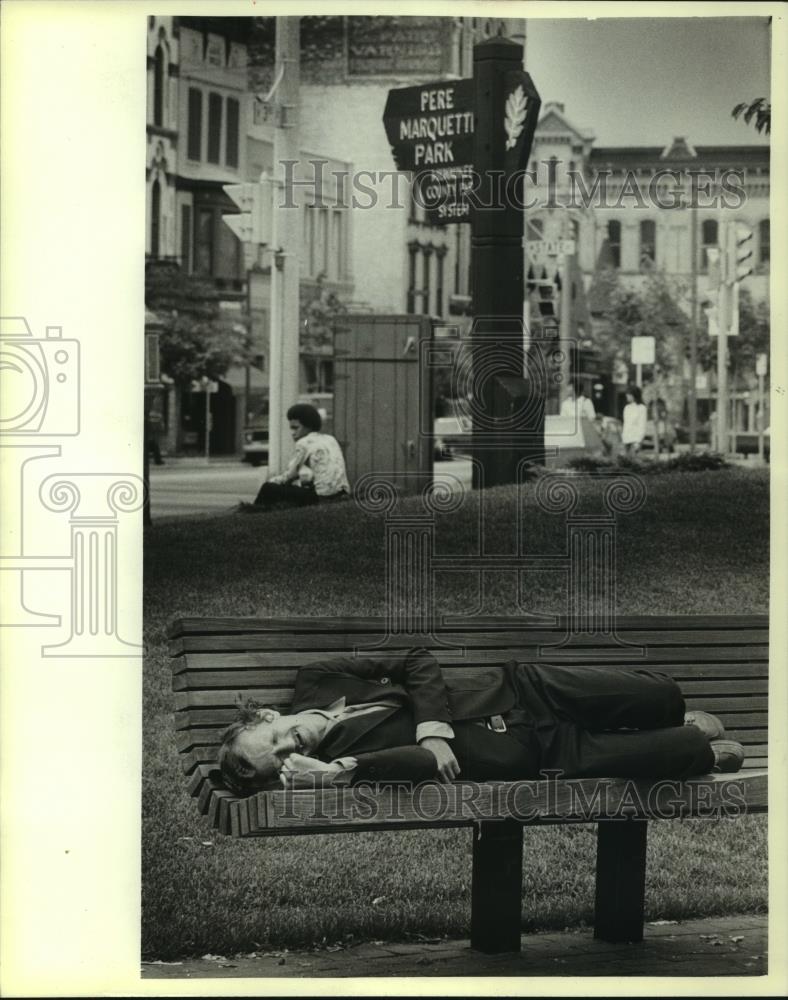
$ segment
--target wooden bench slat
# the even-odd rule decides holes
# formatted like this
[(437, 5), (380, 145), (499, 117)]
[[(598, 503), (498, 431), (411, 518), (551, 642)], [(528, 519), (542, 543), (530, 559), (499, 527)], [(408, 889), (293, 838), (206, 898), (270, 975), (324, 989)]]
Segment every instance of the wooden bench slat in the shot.
[[(192, 635), (237, 632), (250, 633), (267, 631), (304, 632), (335, 631), (382, 632), (386, 624), (383, 616), (371, 617), (303, 617), (299, 618), (277, 617), (263, 619), (246, 617), (205, 618), (185, 617), (174, 620), (166, 631), (169, 638)], [(731, 628), (752, 627), (765, 629), (768, 625), (768, 614), (749, 615), (703, 615), (621, 616), (617, 619), (619, 630), (648, 628), (671, 630), (693, 628), (721, 631)], [(512, 628), (512, 616), (486, 616), (474, 620), (479, 629)], [(565, 628), (566, 617), (557, 616), (556, 627)], [(542, 621), (552, 621), (556, 616), (544, 615)], [(520, 620), (525, 624), (529, 620), (524, 617)], [(441, 618), (438, 624), (444, 628)]]
[[(201, 766), (216, 766), (218, 745), (196, 747), (187, 754), (182, 754), (182, 766), (185, 773), (190, 774), (197, 768)], [(729, 738), (737, 740), (743, 745), (747, 760), (765, 760), (768, 756), (768, 746), (763, 740), (765, 733), (757, 732), (749, 738), (742, 739), (742, 735), (728, 732)]]
[[(741, 697), (714, 698), (708, 695), (687, 699), (687, 709), (703, 709), (721, 715), (728, 711), (749, 711), (754, 712), (767, 710), (767, 699), (766, 695), (749, 698)], [(194, 727), (227, 726), (237, 718), (237, 710), (229, 708), (193, 708), (177, 712), (174, 716), (174, 726), (178, 730)], [(289, 708), (289, 702), (279, 702), (269, 699), (270, 706), (280, 710)]]
[[(317, 662), (323, 657), (338, 655), (336, 650), (314, 650), (301, 651), (213, 652), (193, 652), (181, 654), (171, 660), (174, 677), (186, 672), (257, 669), (291, 669), (294, 677), (298, 668), (308, 663)], [(717, 645), (710, 648), (707, 658), (701, 648), (689, 646), (650, 647), (645, 661), (652, 665), (661, 664), (660, 670), (671, 666), (704, 669), (708, 663), (709, 669), (718, 666), (732, 669), (751, 669), (756, 675), (762, 670), (765, 674), (768, 661), (768, 645), (764, 644), (755, 647), (738, 645), (731, 646)], [(482, 665), (527, 659), (521, 645), (488, 650), (481, 648), (475, 648), (467, 658), (459, 661), (455, 654), (444, 655), (440, 650), (431, 649), (439, 663), (448, 670), (476, 664)], [(611, 666), (627, 666), (617, 658), (611, 660)], [(578, 660), (582, 663), (582, 655), (578, 653)], [(611, 647), (614, 653), (619, 647)]]
[[(234, 689), (276, 687), (293, 687), (298, 673), (297, 668), (279, 669), (274, 667), (233, 669), (229, 664), (227, 669), (201, 669), (184, 671), (173, 676), (173, 692), (203, 689)], [(746, 683), (747, 677), (754, 680), (765, 679), (769, 675), (767, 662), (712, 663), (693, 665), (669, 664), (655, 664), (649, 658), (648, 667), (667, 674), (680, 681), (721, 680), (739, 680)], [(445, 674), (455, 677), (472, 676), (479, 668), (498, 666), (508, 661), (501, 659), (478, 664), (458, 665), (441, 665)], [(600, 666), (596, 662), (589, 667)]]
[[(197, 724), (193, 727), (183, 728), (176, 732), (176, 745), (179, 751), (186, 753), (196, 746), (217, 744), (221, 739), (225, 726), (219, 724), (210, 727)], [(744, 733), (761, 730), (765, 733), (767, 728), (768, 713), (764, 711), (760, 712), (742, 712), (720, 711), (720, 717), (734, 740)], [(188, 717), (183, 713), (181, 720)]]
[[(269, 633), (184, 636), (170, 641), (170, 654), (174, 656), (188, 652), (199, 651), (302, 650), (318, 649), (348, 652), (355, 644), (352, 636), (344, 633), (318, 635), (282, 633)], [(627, 643), (634, 646), (668, 645), (697, 645), (705, 648), (719, 645), (768, 644), (768, 631), (764, 629), (734, 629), (726, 631), (724, 635), (710, 630), (680, 630), (665, 632), (644, 629), (626, 632)], [(510, 630), (492, 633), (460, 632), (441, 632), (439, 637), (444, 643), (471, 648), (482, 646), (487, 648), (505, 646), (525, 647), (523, 631), (514, 632)], [(625, 646), (617, 646), (606, 636), (574, 636), (571, 645), (571, 651), (607, 647), (625, 650)], [(390, 650), (405, 649), (425, 642), (434, 645), (431, 636), (403, 636), (392, 636), (386, 645)], [(546, 647), (555, 644), (557, 637), (555, 629), (528, 632), (529, 645)], [(560, 652), (556, 646), (549, 655), (556, 655)]]
[[(195, 708), (236, 708), (236, 694), (241, 693), (260, 701), (265, 705), (268, 700), (276, 704), (285, 704), (292, 701), (293, 691), (292, 687), (282, 688), (269, 688), (249, 687), (239, 691), (232, 689), (204, 689), (183, 691), (175, 694), (175, 705), (176, 711)], [(746, 698), (768, 694), (768, 681), (755, 679), (743, 680), (728, 680), (716, 681), (705, 679), (698, 681), (687, 680), (681, 684), (682, 690), (687, 700), (703, 697), (715, 698), (722, 695), (740, 695)]]
[(617, 813), (664, 820), (664, 810), (671, 807), (679, 816), (708, 815), (717, 808), (723, 816), (726, 808), (745, 800), (748, 812), (764, 812), (768, 803), (767, 773), (755, 768), (738, 774), (701, 776), (681, 782), (665, 783), (655, 794), (653, 782), (618, 779), (565, 779), (548, 787), (550, 782), (532, 781), (511, 783), (491, 782), (469, 788), (462, 782), (450, 785), (427, 784), (419, 786), (415, 796), (392, 787), (343, 791), (339, 790), (257, 793), (258, 810), (262, 799), (266, 806), (268, 826), (259, 830), (291, 829), (295, 833), (329, 831), (336, 826), (368, 828), (370, 824), (395, 828), (407, 822), (429, 827), (439, 819), (445, 825), (466, 825), (492, 816), (537, 822), (549, 820), (588, 822)]

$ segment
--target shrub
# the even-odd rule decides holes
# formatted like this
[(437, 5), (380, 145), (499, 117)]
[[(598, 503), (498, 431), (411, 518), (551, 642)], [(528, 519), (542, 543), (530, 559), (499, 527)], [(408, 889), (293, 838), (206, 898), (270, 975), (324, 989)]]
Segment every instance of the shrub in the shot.
[(717, 471), (730, 468), (729, 464), (720, 453), (703, 452), (694, 454), (684, 454), (672, 457), (666, 461), (642, 460), (621, 454), (616, 462), (609, 459), (583, 456), (569, 460), (566, 467), (569, 469), (586, 472), (605, 472), (617, 469), (630, 471), (644, 475), (649, 475), (673, 472), (692, 472)]

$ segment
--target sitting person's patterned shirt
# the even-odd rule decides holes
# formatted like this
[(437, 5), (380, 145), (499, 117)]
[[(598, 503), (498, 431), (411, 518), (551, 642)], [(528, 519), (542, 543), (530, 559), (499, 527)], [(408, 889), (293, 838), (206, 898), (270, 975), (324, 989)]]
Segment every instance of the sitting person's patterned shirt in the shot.
[(333, 436), (316, 431), (312, 431), (296, 441), (293, 455), (285, 472), (278, 476), (271, 477), (268, 482), (281, 484), (299, 480), (303, 486), (311, 482), (318, 496), (333, 496), (342, 492), (350, 492), (345, 463), (340, 445)]

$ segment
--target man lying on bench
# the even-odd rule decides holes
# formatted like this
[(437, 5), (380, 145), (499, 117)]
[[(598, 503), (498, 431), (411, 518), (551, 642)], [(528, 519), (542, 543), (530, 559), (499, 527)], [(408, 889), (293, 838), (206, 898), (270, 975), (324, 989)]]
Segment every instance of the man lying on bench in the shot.
[(736, 772), (745, 758), (741, 745), (726, 739), (721, 720), (705, 712), (687, 712), (680, 688), (671, 678), (649, 670), (514, 663), (445, 680), (435, 658), (424, 649), (413, 649), (399, 656), (379, 659), (339, 658), (299, 669), (290, 716), (248, 701), (224, 735), (218, 762), (227, 786), (242, 796), (282, 783), (285, 787), (314, 786), (315, 781), (339, 785), (367, 782), (537, 779), (544, 770), (559, 771), (565, 777), (682, 778), (716, 771)]

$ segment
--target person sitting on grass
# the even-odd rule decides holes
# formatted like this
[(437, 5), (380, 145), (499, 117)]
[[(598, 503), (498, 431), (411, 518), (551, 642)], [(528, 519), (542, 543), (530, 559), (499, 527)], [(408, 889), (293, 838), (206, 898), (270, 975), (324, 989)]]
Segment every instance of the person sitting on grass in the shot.
[(271, 476), (262, 484), (253, 505), (241, 504), (241, 510), (265, 509), (276, 506), (304, 506), (349, 495), (350, 491), (343, 454), (339, 444), (332, 435), (321, 433), (322, 419), (317, 409), (309, 404), (295, 404), (288, 409), (287, 414), (291, 434), (295, 443), (294, 453), (285, 471), (278, 475)]
[(668, 676), (646, 670), (510, 662), (488, 672), (484, 686), (478, 678), (444, 677), (435, 658), (424, 649), (413, 649), (399, 656), (375, 659), (338, 658), (299, 669), (290, 715), (248, 701), (223, 736), (218, 763), (226, 785), (241, 796), (274, 786), (301, 787), (315, 783), (341, 785), (372, 782), (535, 779), (544, 770), (559, 771), (564, 777), (681, 778), (717, 771), (734, 772), (741, 767), (744, 755), (741, 745), (727, 739), (720, 719), (705, 712), (687, 712), (679, 686)]

